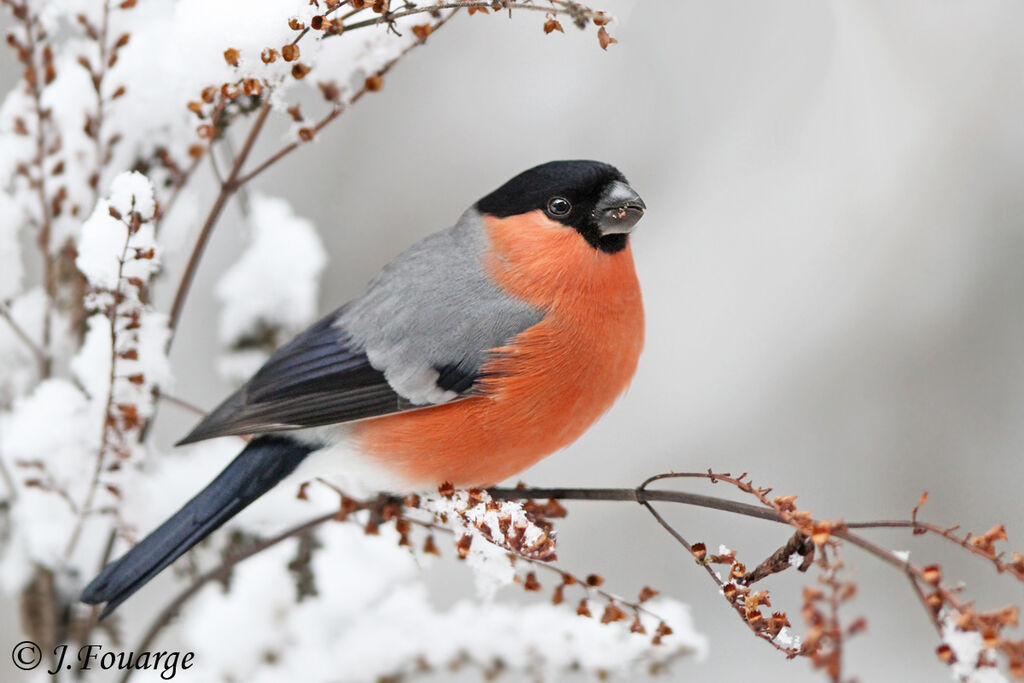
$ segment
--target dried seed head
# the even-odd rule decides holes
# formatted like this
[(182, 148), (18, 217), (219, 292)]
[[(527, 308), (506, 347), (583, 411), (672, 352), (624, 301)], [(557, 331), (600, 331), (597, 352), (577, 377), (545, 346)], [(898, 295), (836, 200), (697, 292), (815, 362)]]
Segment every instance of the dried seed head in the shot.
[(301, 63), (296, 63), (292, 68), (292, 76), (296, 79), (301, 79), (305, 77), (309, 72), (311, 68)]
[(254, 96), (259, 95), (262, 91), (263, 87), (259, 80), (252, 78), (248, 78), (243, 81), (243, 91), (246, 96)]
[(606, 29), (603, 26), (599, 29), (598, 34), (599, 44), (603, 50), (607, 50), (608, 46), (617, 43), (618, 41), (609, 35)]
[(332, 81), (327, 82), (320, 82), (317, 84), (325, 100), (334, 103), (339, 102), (341, 93), (340, 88)]
[(240, 54), (236, 48), (229, 48), (224, 51), (223, 55), (225, 60), (229, 65), (237, 68)]
[(374, 75), (367, 78), (364, 83), (366, 90), (372, 92), (379, 92), (383, 86), (383, 79), (378, 75)]
[(707, 554), (706, 545), (703, 543), (697, 543), (691, 546), (691, 551), (695, 558), (699, 562), (703, 562)]
[(300, 55), (300, 51), (298, 45), (294, 44), (287, 44), (281, 47), (281, 53), (285, 61), (290, 62), (297, 60)]
[(549, 34), (555, 31), (564, 33), (564, 30), (561, 24), (553, 16), (549, 15), (543, 26), (543, 30), (545, 34)]
[(647, 601), (658, 595), (659, 591), (656, 590), (645, 585), (640, 592), (638, 598), (638, 602), (642, 603)]
[(775, 497), (773, 503), (779, 509), (786, 512), (792, 512), (795, 508), (794, 501), (798, 498), (794, 495), (787, 495), (785, 496), (781, 496)]
[(464, 534), (456, 543), (456, 548), (460, 559), (464, 559), (468, 556), (473, 538), (468, 534)]
[(423, 41), (433, 32), (433, 26), (429, 23), (412, 26), (412, 30), (414, 34), (419, 40)]
[(272, 48), (264, 48), (261, 53), (261, 60), (266, 64), (271, 63), (277, 60), (279, 54), (277, 50)]
[(628, 616), (621, 609), (614, 604), (610, 603), (606, 607), (601, 618), (601, 623), (604, 624), (615, 622), (625, 619)]

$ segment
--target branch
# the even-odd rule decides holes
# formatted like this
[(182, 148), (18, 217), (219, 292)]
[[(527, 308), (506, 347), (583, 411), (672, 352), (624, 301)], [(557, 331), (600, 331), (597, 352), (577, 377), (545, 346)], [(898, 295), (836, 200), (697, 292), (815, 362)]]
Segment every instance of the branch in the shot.
[[(345, 31), (381, 24), (393, 24), (395, 20), (411, 15), (447, 9), (478, 9), (488, 11), (495, 9), (495, 3), (491, 0), (474, 0), (470, 1), (441, 2), (393, 12), (387, 12), (377, 17), (343, 26)], [(590, 20), (602, 17), (601, 13), (583, 7), (574, 3), (568, 3), (557, 0), (551, 0), (553, 6), (541, 6), (521, 3), (514, 0), (507, 0), (501, 3), (503, 9), (507, 9), (511, 13), (512, 9), (538, 11), (553, 15), (569, 15), (577, 19), (577, 22)]]
[[(864, 620), (860, 618), (844, 629), (838, 619), (839, 604), (853, 598), (854, 585), (836, 581), (835, 574), (844, 565), (837, 557), (838, 543), (830, 538), (842, 539), (896, 568), (907, 577), (940, 636), (944, 626), (938, 615), (943, 605), (955, 610), (960, 629), (984, 632), (987, 650), (1002, 652), (1014, 667), (1024, 644), (1000, 638), (1000, 629), (1013, 623), (1016, 612), (1011, 608), (991, 613), (975, 612), (972, 605), (956, 596), (960, 588), (946, 588), (936, 566), (922, 568), (848, 529), (852, 528), (929, 528), (928, 524), (915, 520), (841, 523), (818, 522), (795, 508), (791, 496), (767, 498), (770, 489), (754, 488), (744, 475), (737, 477), (709, 472), (658, 474), (635, 488), (492, 488), (485, 491), (494, 500), (530, 500), (538, 498), (619, 502), (633, 502), (644, 506), (667, 532), (687, 550), (715, 583), (732, 608), (756, 636), (790, 658), (807, 655), (834, 680), (838, 680), (843, 652), (843, 639), (864, 629)], [(708, 556), (703, 543), (690, 544), (654, 507), (652, 502), (670, 502), (712, 509), (796, 527), (796, 534), (749, 574), (730, 550), (723, 555)], [(341, 494), (341, 512), (319, 516), (225, 559), (220, 565), (194, 579), (158, 616), (135, 650), (146, 650), (184, 604), (208, 582), (227, 576), (235, 565), (288, 538), (305, 533), (331, 519), (343, 520), (353, 511), (371, 509), (368, 530), (383, 521), (417, 525), (432, 530), (452, 531), (429, 522), (401, 515), (402, 500), (382, 493), (376, 502), (356, 501)], [(789, 560), (792, 555), (804, 556), (800, 571), (809, 568), (817, 549), (822, 576), (819, 581), (830, 589), (830, 596), (823, 597), (820, 590), (805, 591), (804, 614), (818, 620), (807, 640), (799, 648), (777, 640), (782, 628), (790, 625), (783, 611), (767, 616), (760, 613), (760, 606), (770, 606), (767, 591), (752, 592), (745, 586), (792, 566)], [(756, 497), (761, 506), (695, 493), (645, 488), (652, 482), (670, 478), (699, 478), (715, 483), (724, 482)], [(509, 556), (570, 577), (564, 570), (533, 558), (513, 554)], [(588, 585), (611, 604), (621, 603), (638, 611), (644, 608)], [(725, 580), (712, 568), (712, 564), (732, 564)], [(821, 600), (829, 609), (825, 616), (817, 606)], [(831, 559), (826, 556), (825, 547), (832, 546)], [(924, 586), (930, 587), (934, 593), (925, 594)], [(565, 580), (566, 586), (579, 579)]]
[(724, 511), (780, 523), (786, 523), (779, 515), (768, 509), (727, 499), (688, 492), (646, 489), (641, 487), (634, 489), (624, 488), (491, 488), (486, 490), (492, 497), (499, 500), (519, 500), (548, 498), (560, 500), (577, 500), (628, 501), (640, 503), (655, 502), (671, 502)]

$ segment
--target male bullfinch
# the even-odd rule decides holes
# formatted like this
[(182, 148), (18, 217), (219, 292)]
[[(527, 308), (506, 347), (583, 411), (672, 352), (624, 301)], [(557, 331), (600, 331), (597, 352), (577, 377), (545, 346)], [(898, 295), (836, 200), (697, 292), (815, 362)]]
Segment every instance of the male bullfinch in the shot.
[(647, 207), (616, 167), (593, 161), (555, 161), (527, 170), (473, 204), (452, 227), (424, 238), (383, 268), (361, 296), (334, 311), (275, 352), (258, 372), (196, 426), (181, 444), (228, 435), (257, 435), (224, 471), (174, 515), (96, 577), (81, 594), (84, 603), (105, 603), (104, 617), (169, 564), (295, 470), (304, 459), (329, 467), (331, 461), (372, 475), (374, 485), (391, 491), (425, 489), (447, 481), (459, 486), (495, 484), (576, 440), (623, 392), (634, 374), (643, 342), (644, 315), (628, 237)]

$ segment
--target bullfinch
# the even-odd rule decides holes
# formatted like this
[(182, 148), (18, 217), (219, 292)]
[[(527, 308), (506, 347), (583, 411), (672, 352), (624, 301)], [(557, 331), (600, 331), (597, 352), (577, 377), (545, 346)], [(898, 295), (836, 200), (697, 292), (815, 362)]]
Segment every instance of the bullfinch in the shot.
[(452, 227), (426, 237), (384, 267), (361, 296), (332, 312), (276, 351), (252, 378), (201, 421), (180, 444), (229, 435), (256, 435), (236, 458), (201, 493), (118, 560), (108, 565), (83, 591), (83, 602), (105, 604), (104, 617), (181, 555), (303, 464), (352, 471), (380, 491), (424, 490), (447, 481), (457, 486), (484, 486), (502, 481), (577, 439), (624, 391), (635, 372), (644, 337), (644, 313), (628, 237), (647, 207), (619, 170), (603, 162), (552, 161), (521, 173), (471, 206)]

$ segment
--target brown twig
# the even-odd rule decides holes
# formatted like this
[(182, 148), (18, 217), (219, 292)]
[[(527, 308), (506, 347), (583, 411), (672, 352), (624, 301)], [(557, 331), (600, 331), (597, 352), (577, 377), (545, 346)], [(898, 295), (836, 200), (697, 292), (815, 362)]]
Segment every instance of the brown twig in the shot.
[(96, 456), (96, 462), (86, 497), (71, 535), (65, 548), (64, 558), (69, 557), (77, 544), (86, 517), (90, 513), (102, 472), (105, 456), (107, 452), (112, 425), (116, 423), (111, 414), (114, 405), (118, 342), (117, 327), (117, 309), (120, 296), (124, 267), (133, 230), (128, 227), (125, 232), (125, 241), (118, 262), (117, 283), (114, 291), (113, 302), (107, 312), (110, 331), (110, 342), (108, 387), (103, 416), (100, 442)]
[(162, 390), (157, 390), (156, 394), (156, 398), (176, 406), (201, 417), (208, 415), (206, 411), (194, 404), (178, 397), (169, 394)]
[(960, 526), (944, 527), (914, 519), (912, 520), (884, 520), (846, 523), (847, 529), (910, 529), (916, 534), (930, 534), (944, 539), (992, 563), (998, 572), (1009, 574), (1018, 580), (1024, 582), (1024, 566), (1004, 561), (1001, 555), (994, 554), (983, 545), (974, 544), (973, 540), (981, 538), (968, 533), (961, 538), (954, 534)]
[(671, 502), (724, 511), (765, 520), (783, 523), (782, 519), (777, 513), (762, 507), (722, 498), (680, 491), (654, 490), (644, 488), (648, 482), (657, 480), (652, 478), (636, 489), (626, 488), (540, 488), (536, 487), (514, 488), (491, 488), (486, 490), (492, 497), (499, 500), (517, 500), (551, 498), (559, 500), (585, 500), (647, 502)]
[(271, 103), (269, 97), (264, 100), (259, 109), (256, 118), (228, 175), (223, 182), (203, 224), (181, 278), (170, 311), (168, 324), (170, 332), (167, 343), (168, 351), (172, 345), (184, 304), (203, 253), (218, 219), (231, 196), (237, 189), (242, 168), (262, 129), (271, 110)]

